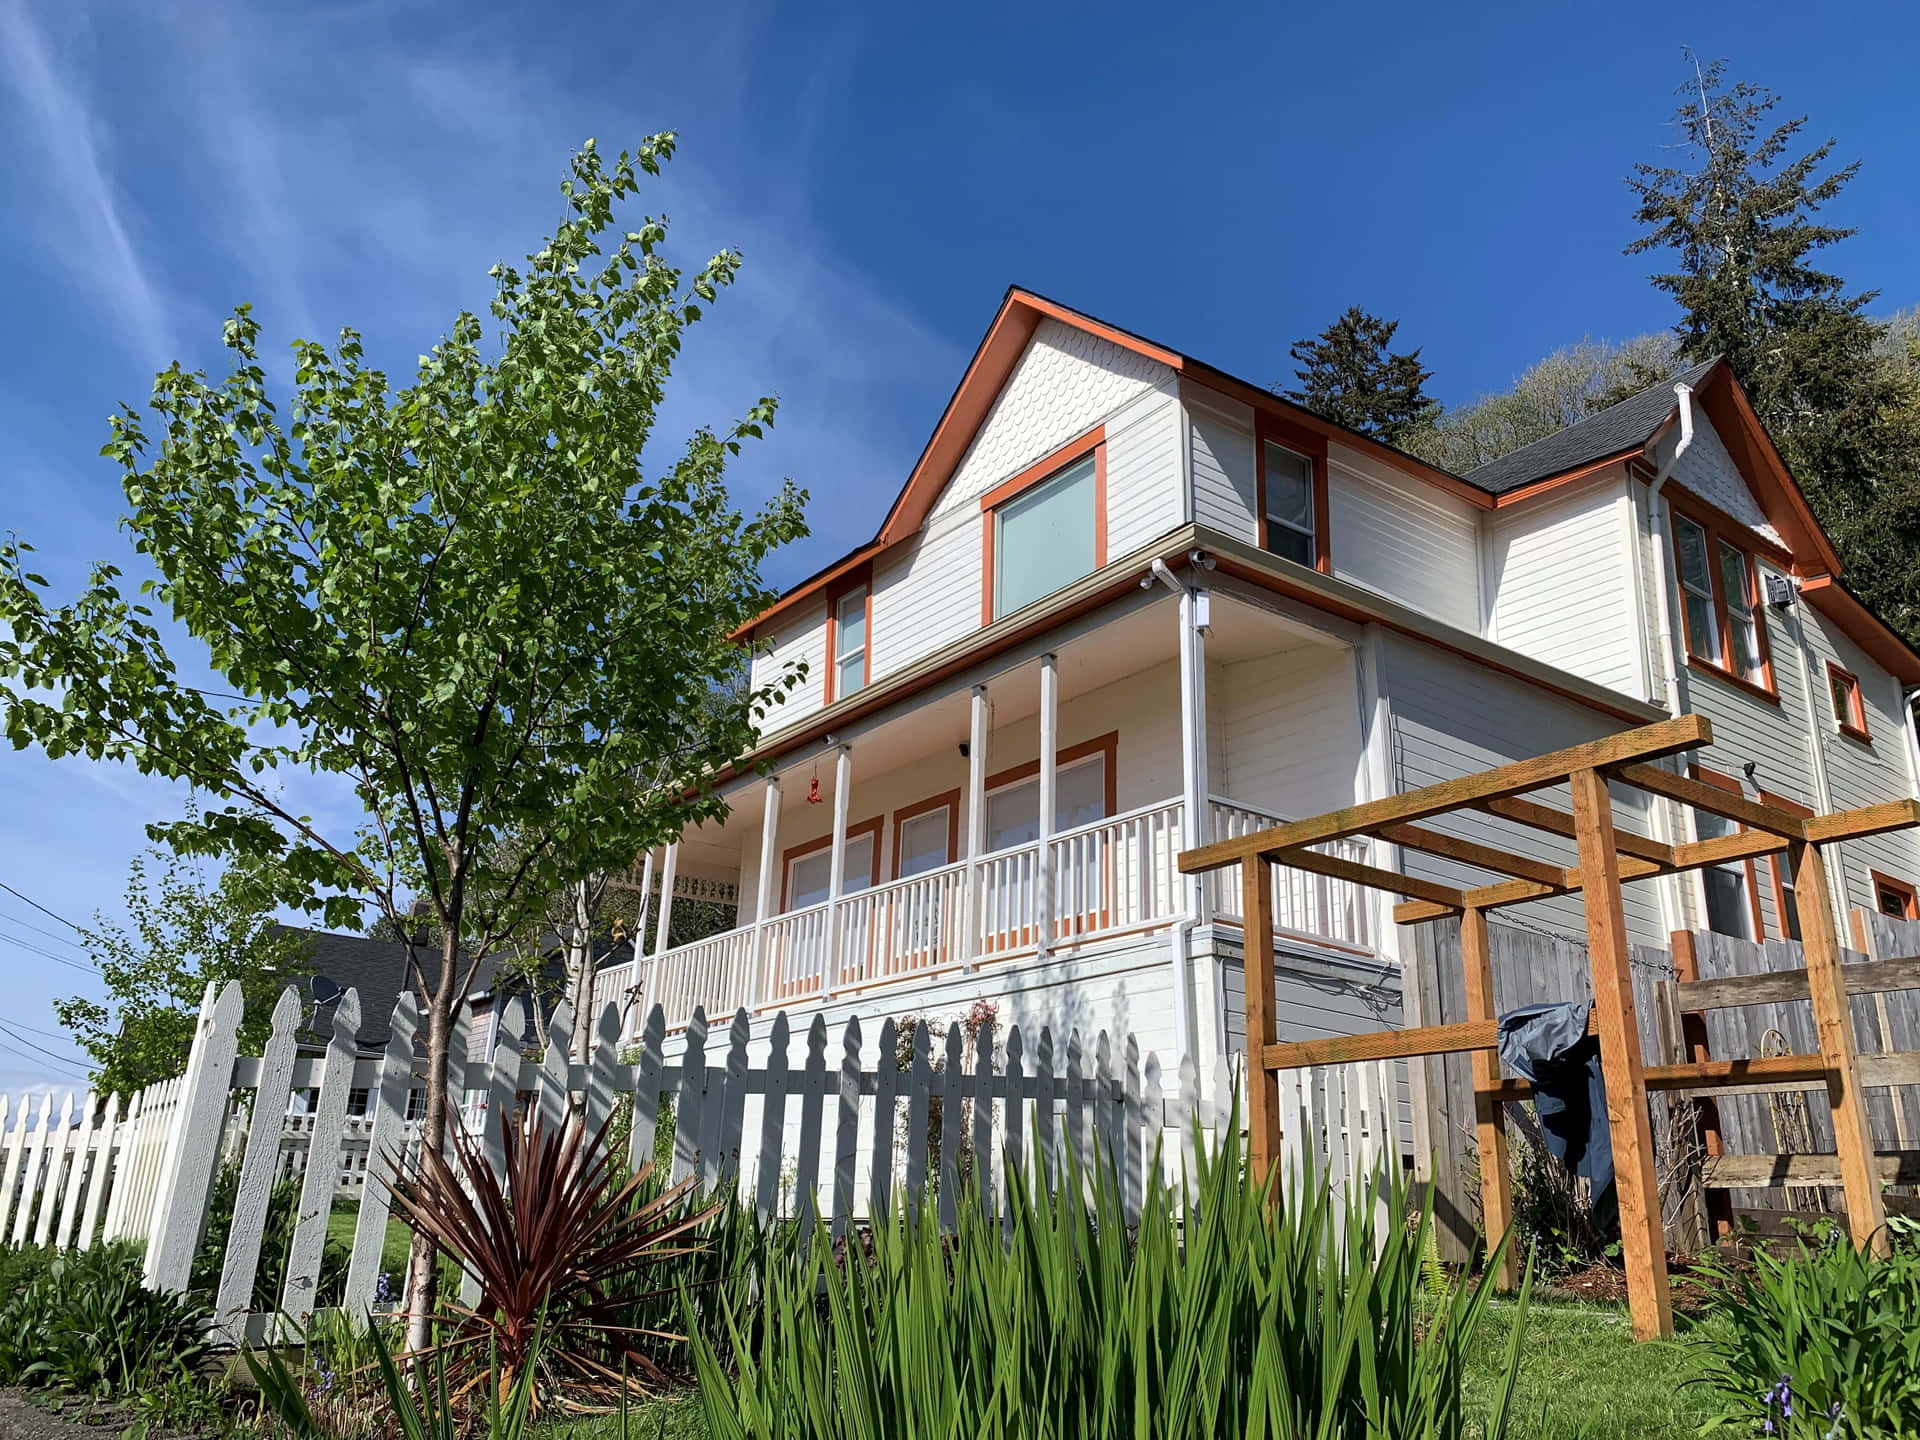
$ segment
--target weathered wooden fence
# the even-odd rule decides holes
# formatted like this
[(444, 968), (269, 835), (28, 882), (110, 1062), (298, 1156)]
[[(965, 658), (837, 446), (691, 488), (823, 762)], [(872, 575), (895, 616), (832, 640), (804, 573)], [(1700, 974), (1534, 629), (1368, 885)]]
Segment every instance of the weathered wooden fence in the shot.
[[(492, 1055), (470, 1056), (462, 1023), (451, 1050), (449, 1087), (462, 1121), (496, 1171), (504, 1165), (505, 1126), (538, 1117), (551, 1127), (577, 1116), (592, 1130), (626, 1106), (630, 1163), (662, 1156), (673, 1179), (740, 1187), (762, 1217), (828, 1223), (836, 1236), (892, 1203), (919, 1207), (931, 1193), (940, 1222), (950, 1227), (963, 1194), (996, 1216), (1037, 1155), (1054, 1184), (1069, 1165), (1109, 1167), (1130, 1215), (1138, 1217), (1154, 1164), (1172, 1178), (1191, 1171), (1195, 1147), (1230, 1123), (1236, 1082), (1224, 1065), (1204, 1078), (1189, 1059), (1168, 1072), (1130, 1036), (1056, 1037), (949, 1026), (939, 1044), (924, 1024), (903, 1036), (889, 1019), (866, 1029), (855, 1019), (832, 1037), (822, 1015), (801, 1023), (779, 1013), (758, 1033), (743, 1010), (715, 1028), (698, 1007), (669, 1051), (663, 1010), (651, 1011), (638, 1044), (621, 1053), (618, 1007), (605, 1005), (578, 1061), (570, 1007), (555, 1007), (543, 1051), (523, 1045), (524, 1000), (512, 999), (501, 1018)], [(125, 1119), (88, 1101), (78, 1123), (17, 1123), (6, 1137), (0, 1200), (14, 1202), (15, 1232), (54, 1244), (91, 1244), (96, 1234), (145, 1240), (149, 1284), (185, 1288), (222, 1164), (239, 1167), (215, 1308), (225, 1338), (265, 1335), (277, 1309), (301, 1324), (322, 1307), (371, 1308), (389, 1231), (388, 1184), (396, 1165), (417, 1155), (419, 1124), (408, 1118), (425, 1047), (416, 997), (401, 997), (381, 1056), (358, 1054), (359, 997), (348, 990), (335, 1005), (324, 1055), (301, 1054), (302, 1004), (292, 988), (280, 997), (262, 1056), (237, 1054), (242, 998), (235, 984), (204, 1004), (186, 1072), (136, 1098)], [(1287, 1183), (1327, 1182), (1344, 1191), (1402, 1163), (1389, 1066), (1364, 1064), (1288, 1073), (1284, 1078)], [(287, 1176), (299, 1181), (285, 1276), (271, 1277), (272, 1306), (254, 1309), (273, 1185)], [(343, 1274), (322, 1276), (329, 1222), (336, 1214), (352, 1214), (353, 1241)], [(1387, 1224), (1384, 1202), (1369, 1218)]]
[[(1712, 1099), (1721, 1158), (1705, 1169), (1705, 1184), (1732, 1189), (1734, 1206), (1744, 1210), (1817, 1208), (1837, 1202), (1821, 1188), (1837, 1186), (1831, 1113), (1821, 1083), (1751, 1088)], [(1645, 1062), (1653, 1067), (1686, 1059), (1678, 984), (1685, 980), (1718, 981), (1803, 971), (1804, 958), (1798, 941), (1755, 942), (1703, 931), (1684, 937), (1691, 949), (1689, 974), (1683, 975), (1669, 949), (1636, 945), (1630, 952), (1637, 1024)], [(1865, 1058), (1920, 1051), (1920, 990), (1859, 992), (1850, 997), (1856, 1047), (1863, 1060), (1867, 1111), (1875, 1150), (1887, 1155), (1920, 1149), (1920, 1083), (1885, 1083), (1920, 1074), (1920, 1065), (1876, 1065)], [(1470, 1243), (1478, 1218), (1470, 1176), (1476, 1163), (1471, 1073), (1466, 1055), (1450, 1055), (1414, 1068), (1431, 1116), (1438, 1212), (1452, 1220), (1453, 1259)], [(1581, 941), (1495, 922), (1488, 927), (1497, 1012), (1533, 1003), (1592, 999), (1587, 949)], [(1798, 995), (1705, 1009), (1703, 1024), (1708, 1055), (1716, 1061), (1818, 1053), (1811, 1009), (1803, 984)], [(1417, 933), (1419, 982), (1425, 989), (1426, 1013), (1445, 1023), (1466, 1019), (1457, 921), (1423, 925)], [(1853, 930), (1859, 948), (1842, 953), (1850, 966), (1920, 954), (1920, 924), (1856, 909)], [(1675, 1203), (1669, 1214), (1669, 1239), (1675, 1248), (1691, 1248), (1701, 1237), (1685, 1207)], [(1679, 1099), (1650, 1095), (1664, 1163), (1671, 1108)], [(1774, 1163), (1795, 1155), (1810, 1157), (1798, 1166)]]

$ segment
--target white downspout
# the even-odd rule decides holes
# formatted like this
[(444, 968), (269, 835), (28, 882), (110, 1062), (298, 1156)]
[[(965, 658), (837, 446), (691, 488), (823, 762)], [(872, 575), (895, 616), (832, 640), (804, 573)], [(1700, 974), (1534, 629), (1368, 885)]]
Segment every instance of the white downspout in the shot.
[[(1680, 382), (1673, 387), (1679, 412), (1680, 436), (1671, 454), (1659, 465), (1648, 493), (1649, 524), (1653, 540), (1653, 571), (1658, 642), (1664, 697), (1669, 713), (1676, 718), (1685, 713), (1684, 670), (1680, 655), (1668, 569), (1671, 542), (1669, 514), (1662, 492), (1679, 461), (1693, 443), (1695, 429), (1692, 387)], [(1670, 932), (1682, 928), (1681, 877), (1664, 877), (1658, 885), (1665, 928)], [(1670, 845), (1678, 840), (1671, 802), (1657, 801), (1652, 812), (1660, 838)]]
[(1920, 798), (1920, 735), (1916, 735), (1916, 721), (1913, 708), (1915, 699), (1920, 697), (1920, 688), (1902, 689), (1896, 680), (1895, 689), (1898, 700), (1898, 708), (1911, 792), (1915, 798)]

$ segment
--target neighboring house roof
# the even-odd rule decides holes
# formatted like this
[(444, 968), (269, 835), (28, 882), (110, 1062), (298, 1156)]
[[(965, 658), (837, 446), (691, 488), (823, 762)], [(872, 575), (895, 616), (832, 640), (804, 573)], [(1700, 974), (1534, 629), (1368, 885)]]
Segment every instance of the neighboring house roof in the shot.
[(1677, 406), (1673, 386), (1682, 383), (1697, 387), (1719, 361), (1717, 356), (1670, 377), (1575, 424), (1473, 469), (1464, 478), (1495, 496), (1606, 459), (1618, 458), (1639, 450), (1665, 424)]

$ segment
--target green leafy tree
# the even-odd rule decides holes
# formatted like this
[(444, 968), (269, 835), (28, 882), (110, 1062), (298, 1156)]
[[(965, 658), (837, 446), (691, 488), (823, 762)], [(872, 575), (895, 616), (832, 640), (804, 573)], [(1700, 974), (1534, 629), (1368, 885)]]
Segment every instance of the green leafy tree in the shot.
[(1386, 321), (1353, 305), (1316, 337), (1297, 341), (1290, 349), (1300, 387), (1285, 391), (1285, 397), (1331, 420), (1391, 444), (1399, 444), (1427, 424), (1436, 406), (1423, 389), (1433, 373), (1420, 363), (1420, 350), (1393, 353), (1390, 349), (1399, 321)]
[(184, 1070), (206, 987), (239, 980), (245, 999), (242, 1047), (257, 1054), (267, 1038), (272, 1007), (285, 985), (302, 981), (309, 971), (312, 947), (309, 936), (276, 923), (262, 887), (240, 866), (228, 867), (210, 884), (199, 866), (155, 848), (132, 860), (124, 904), (132, 928), (96, 912), (94, 925), (78, 932), (102, 974), (105, 1000), (77, 996), (55, 1002), (56, 1015), (92, 1059), (95, 1089), (125, 1095)]
[[(447, 1061), (456, 1015), (476, 964), (572, 881), (626, 869), (642, 850), (725, 810), (712, 776), (752, 744), (758, 718), (795, 675), (756, 690), (736, 685), (741, 653), (729, 636), (773, 599), (759, 572), (769, 552), (804, 533), (801, 494), (789, 484), (751, 517), (731, 503), (725, 467), (773, 418), (771, 399), (722, 431), (699, 430), (677, 451), (653, 436), (682, 338), (738, 271), (738, 254), (722, 251), (689, 277), (664, 257), (665, 221), (617, 230), (614, 210), (673, 154), (674, 136), (663, 133), (608, 165), (591, 141), (573, 159), (562, 224), (523, 266), (494, 266), (490, 325), (464, 312), (397, 390), (346, 330), (334, 347), (295, 342), (292, 393), (283, 410), (270, 394), (253, 317), (243, 306), (224, 328), (232, 371), (220, 384), (174, 365), (157, 378), (148, 416), (123, 409), (104, 452), (122, 467), (133, 544), (159, 573), (141, 587), (201, 647), (220, 688), (246, 698), (226, 710), (181, 677), (148, 608), (121, 594), (119, 570), (102, 564), (78, 599), (52, 607), (18, 543), (0, 553), (0, 718), (13, 745), (130, 764), (214, 798), (196, 817), (151, 830), (179, 853), (240, 856), (268, 869), (280, 901), (354, 929), (370, 910), (395, 926), (426, 1002), (424, 1146), (437, 1152), (447, 1126)], [(350, 786), (362, 816), (335, 827), (288, 797), (287, 776), (319, 776)], [(410, 1264), (411, 1341), (423, 1343), (434, 1285), (431, 1249), (417, 1236)], [(422, 953), (413, 898), (426, 909), (440, 953)]]
[(1622, 343), (1586, 340), (1557, 350), (1525, 370), (1507, 391), (1483, 395), (1470, 403), (1447, 411), (1404, 441), (1405, 449), (1459, 475), (1579, 422), (1675, 373), (1676, 340), (1669, 334), (1639, 336)]
[(1920, 439), (1910, 422), (1897, 349), (1890, 364), (1887, 331), (1865, 313), (1877, 291), (1851, 292), (1841, 276), (1820, 266), (1822, 254), (1855, 232), (1818, 218), (1858, 173), (1859, 163), (1831, 164), (1836, 140), (1804, 147), (1805, 116), (1774, 122), (1778, 97), (1764, 86), (1729, 79), (1724, 60), (1703, 66), (1693, 62), (1674, 121), (1681, 137), (1681, 163), (1637, 166), (1629, 184), (1639, 201), (1634, 216), (1643, 229), (1626, 253), (1663, 253), (1675, 267), (1651, 278), (1680, 304), (1679, 354), (1686, 363), (1724, 355), (1846, 561), (1850, 580), (1880, 611), (1905, 611), (1904, 630), (1914, 638), (1914, 558), (1920, 554)]

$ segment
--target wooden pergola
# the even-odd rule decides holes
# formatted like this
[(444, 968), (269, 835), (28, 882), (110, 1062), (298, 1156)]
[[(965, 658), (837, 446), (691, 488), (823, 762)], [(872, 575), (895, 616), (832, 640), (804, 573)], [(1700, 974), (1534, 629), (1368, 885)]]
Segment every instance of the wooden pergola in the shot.
[[(1497, 908), (1576, 892), (1584, 897), (1594, 1000), (1592, 1027), (1600, 1042), (1633, 1328), (1637, 1339), (1673, 1333), (1647, 1093), (1653, 1091), (1709, 1092), (1762, 1083), (1824, 1082), (1829, 1097), (1852, 1238), (1856, 1246), (1886, 1247), (1884, 1211), (1867, 1122), (1822, 844), (1920, 825), (1920, 803), (1911, 798), (1813, 818), (1796, 816), (1649, 763), (1712, 743), (1712, 727), (1703, 716), (1687, 715), (1561, 751), (1183, 852), (1178, 867), (1187, 874), (1242, 867), (1251, 1165), (1263, 1177), (1280, 1152), (1277, 1071), (1312, 1065), (1471, 1052), (1486, 1234), (1497, 1238), (1513, 1218), (1502, 1102), (1526, 1098), (1530, 1087), (1500, 1075), (1487, 918)], [(1621, 884), (1785, 852), (1795, 883), (1819, 1053), (1647, 1067), (1640, 1052)], [(1286, 1044), (1276, 1038), (1272, 874), (1274, 864), (1310, 871), (1406, 897), (1393, 913), (1400, 925), (1458, 915), (1468, 1021)], [(1672, 845), (1615, 829), (1610, 781), (1709, 812), (1745, 827), (1736, 834)], [(1505, 877), (1473, 888), (1455, 887), (1319, 853), (1311, 846), (1363, 834)], [(1567, 866), (1439, 832), (1422, 823), (1461, 811), (1488, 814), (1576, 843), (1578, 864)], [(1526, 793), (1566, 784), (1572, 811), (1525, 798)], [(1498, 1284), (1516, 1284), (1517, 1260), (1510, 1251)]]

